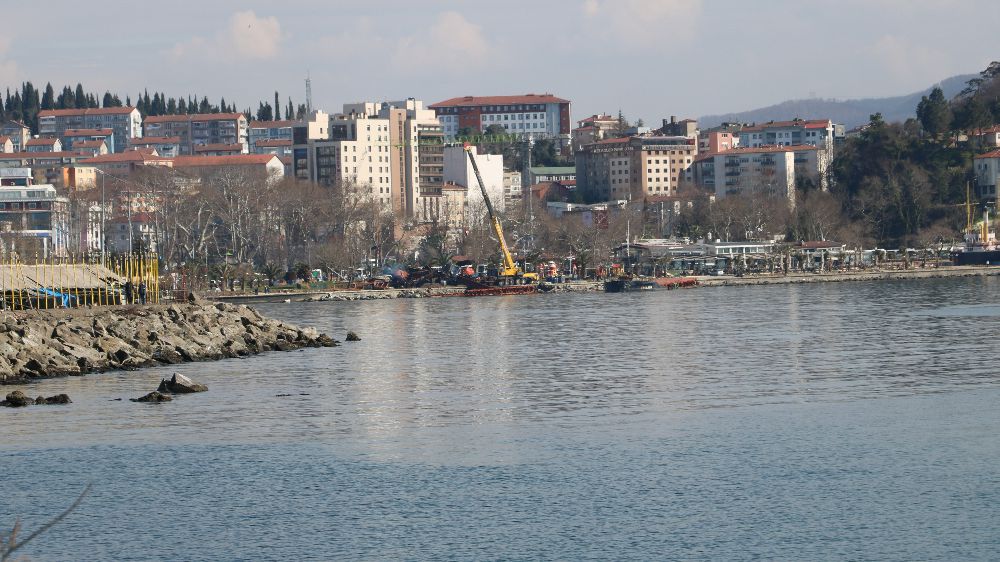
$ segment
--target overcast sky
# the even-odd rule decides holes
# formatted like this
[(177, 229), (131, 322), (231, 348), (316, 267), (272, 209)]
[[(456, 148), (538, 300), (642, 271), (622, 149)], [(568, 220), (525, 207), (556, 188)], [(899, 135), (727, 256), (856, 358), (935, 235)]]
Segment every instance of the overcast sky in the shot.
[(548, 92), (572, 100), (574, 118), (621, 109), (629, 118), (641, 117), (651, 124), (668, 115), (688, 116), (746, 110), (789, 99), (809, 97), (844, 98), (896, 95), (914, 92), (952, 75), (977, 72), (1000, 55), (1000, 3), (996, 0), (771, 0), (766, 2), (679, 0), (506, 0), (499, 2), (428, 0), (345, 2), (318, 0), (173, 0), (153, 3), (92, 0), (84, 4), (65, 2), (18, 2), (4, 7), (6, 35), (0, 36), (0, 86), (13, 87), (28, 79), (38, 86), (83, 83), (87, 91), (110, 91), (133, 96), (143, 88), (173, 96), (197, 94), (238, 103), (240, 108), (273, 98), (274, 89), (297, 104), (304, 102), (304, 78), (311, 74), (314, 105), (335, 112), (345, 102), (415, 97), (430, 103), (457, 96)]

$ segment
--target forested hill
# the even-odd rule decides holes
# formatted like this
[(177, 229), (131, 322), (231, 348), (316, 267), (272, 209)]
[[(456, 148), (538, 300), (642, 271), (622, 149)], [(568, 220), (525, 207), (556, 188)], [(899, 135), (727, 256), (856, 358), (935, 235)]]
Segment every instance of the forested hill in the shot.
[[(703, 116), (699, 118), (699, 126), (705, 128), (719, 125), (724, 122), (757, 123), (786, 120), (794, 118), (811, 119), (829, 118), (836, 123), (844, 125), (849, 129), (868, 123), (871, 115), (880, 112), (886, 122), (902, 122), (909, 118), (915, 117), (915, 109), (921, 98), (929, 93), (933, 86), (919, 92), (894, 97), (845, 100), (813, 99), (791, 100), (767, 107), (736, 113)], [(939, 85), (948, 99), (957, 95), (976, 74), (954, 76), (943, 81)]]

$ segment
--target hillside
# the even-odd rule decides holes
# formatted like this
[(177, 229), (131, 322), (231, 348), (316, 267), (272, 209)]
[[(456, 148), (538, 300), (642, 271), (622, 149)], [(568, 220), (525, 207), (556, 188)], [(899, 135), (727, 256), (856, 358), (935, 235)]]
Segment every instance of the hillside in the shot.
[[(787, 120), (798, 117), (804, 119), (829, 118), (836, 123), (841, 123), (850, 129), (868, 122), (871, 114), (881, 112), (886, 122), (900, 122), (915, 116), (915, 109), (922, 97), (930, 92), (933, 87), (903, 96), (846, 100), (813, 99), (791, 100), (767, 107), (736, 113), (703, 116), (698, 119), (701, 128), (716, 126), (724, 122), (744, 122), (748, 123)], [(956, 95), (966, 86), (966, 82), (977, 75), (972, 74), (950, 77), (939, 84), (948, 99)]]

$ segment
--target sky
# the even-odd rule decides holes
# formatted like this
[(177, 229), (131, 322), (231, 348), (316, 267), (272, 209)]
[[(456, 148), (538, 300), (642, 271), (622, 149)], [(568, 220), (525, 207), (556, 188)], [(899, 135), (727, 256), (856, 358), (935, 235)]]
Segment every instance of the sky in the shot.
[(332, 0), (175, 0), (154, 3), (90, 0), (86, 5), (62, 0), (5, 5), (5, 20), (25, 25), (7, 25), (0, 39), (0, 87), (16, 87), (28, 79), (38, 87), (82, 83), (87, 91), (134, 96), (145, 88), (171, 96), (206, 95), (216, 104), (221, 97), (243, 109), (280, 93), (283, 107), (290, 95), (296, 105), (305, 101), (305, 77), (311, 77), (314, 106), (334, 113), (348, 102), (418, 98), (429, 104), (456, 96), (549, 93), (571, 100), (574, 120), (600, 111), (655, 123), (667, 116), (688, 117), (752, 109), (789, 99), (878, 97), (912, 93), (956, 74), (976, 73), (1000, 55), (1000, 3), (995, 0), (731, 0), (505, 0), (501, 2), (427, 0), (343, 2)]

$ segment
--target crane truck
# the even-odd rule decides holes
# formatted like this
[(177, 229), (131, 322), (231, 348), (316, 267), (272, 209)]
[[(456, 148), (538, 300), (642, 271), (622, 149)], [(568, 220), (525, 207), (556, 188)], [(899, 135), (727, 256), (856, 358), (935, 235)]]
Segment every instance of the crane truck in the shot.
[(485, 203), (493, 229), (498, 241), (503, 263), (497, 274), (502, 285), (512, 285), (530, 283), (537, 283), (539, 279), (537, 273), (523, 271), (516, 263), (506, 243), (502, 227), (486, 189), (474, 156), (474, 147), (466, 143), (464, 147), (470, 161)]

